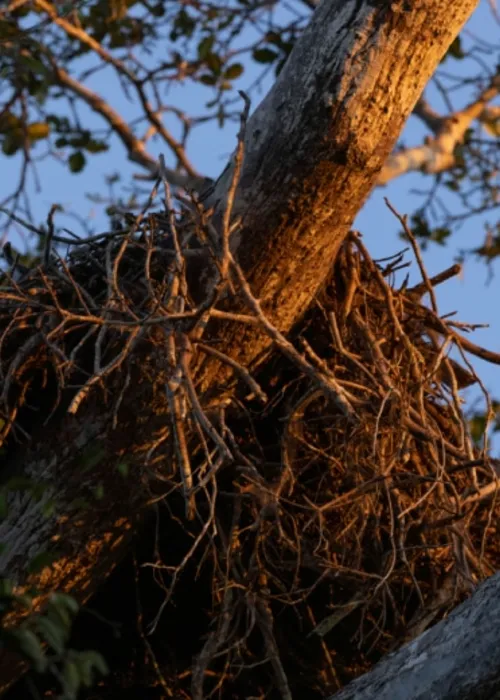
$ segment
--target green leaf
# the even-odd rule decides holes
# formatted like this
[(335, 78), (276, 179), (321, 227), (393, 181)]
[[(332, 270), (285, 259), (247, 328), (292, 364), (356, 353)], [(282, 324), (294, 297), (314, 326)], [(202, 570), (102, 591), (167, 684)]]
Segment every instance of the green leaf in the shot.
[(83, 131), (68, 139), (68, 144), (72, 146), (77, 149), (85, 148), (88, 143), (90, 139), (90, 133), (86, 131)]
[(170, 40), (175, 41), (181, 36), (190, 37), (193, 33), (196, 26), (196, 21), (187, 13), (185, 9), (181, 9), (174, 21), (174, 25), (173, 29), (170, 33)]
[(72, 615), (76, 615), (79, 610), (79, 604), (72, 596), (65, 593), (58, 592), (52, 594), (50, 598), (50, 604), (66, 608)]
[(13, 155), (21, 148), (23, 143), (23, 138), (21, 130), (14, 130), (6, 134), (3, 140), (2, 147), (2, 151), (5, 155), (9, 156)]
[(198, 45), (197, 52), (198, 50), (198, 58), (203, 61), (207, 58), (211, 51), (215, 42), (215, 38), (212, 34), (202, 39)]
[(437, 227), (431, 231), (431, 240), (441, 245), (445, 245), (446, 240), (451, 234), (451, 229), (444, 227)]
[(214, 53), (209, 53), (205, 60), (207, 67), (211, 70), (213, 74), (219, 76), (222, 68), (223, 62), (220, 56)]
[(62, 655), (65, 649), (67, 641), (67, 634), (64, 628), (57, 624), (46, 616), (40, 616), (36, 622), (37, 629), (42, 638), (57, 654)]
[(266, 48), (260, 49), (255, 49), (252, 55), (254, 60), (259, 63), (271, 63), (275, 61), (278, 57), (278, 53), (270, 49)]
[(217, 77), (213, 75), (208, 74), (204, 74), (200, 76), (199, 81), (203, 84), (205, 85), (212, 86), (216, 85), (217, 81)]
[(469, 421), (469, 428), (472, 438), (476, 444), (480, 443), (483, 438), (486, 426), (486, 414), (475, 414)]
[(86, 160), (84, 154), (80, 151), (76, 151), (71, 154), (68, 160), (70, 171), (73, 173), (78, 173), (82, 171), (86, 164)]
[(69, 120), (67, 117), (54, 114), (49, 114), (46, 118), (48, 123), (52, 124), (58, 133), (67, 133), (71, 131), (71, 128)]
[(117, 464), (117, 471), (125, 478), (128, 476), (129, 472), (129, 466), (127, 462), (121, 462)]
[(223, 74), (224, 79), (229, 80), (233, 80), (241, 76), (244, 71), (244, 66), (239, 63), (234, 63), (225, 70)]
[(0, 115), (0, 133), (5, 133), (10, 131), (16, 128), (19, 128), (21, 124), (21, 120), (15, 115), (11, 111), (7, 111)]
[(78, 497), (71, 501), (69, 508), (74, 511), (83, 510), (88, 510), (91, 506), (89, 500), (83, 497)]
[(39, 483), (33, 483), (30, 489), (31, 495), (34, 500), (40, 501), (44, 495), (49, 484)]
[(278, 47), (282, 47), (281, 46), (283, 42), (281, 35), (281, 34), (274, 31), (270, 31), (266, 33), (265, 37), (264, 37), (267, 42), (273, 44)]
[(62, 673), (62, 682), (65, 700), (76, 700), (81, 683), (78, 668), (74, 661), (70, 660), (64, 664), (64, 667)]
[(156, 17), (160, 17), (164, 16), (165, 12), (165, 9), (163, 5), (163, 2), (159, 2), (155, 5), (149, 5), (148, 9), (151, 14)]
[(90, 687), (93, 685), (94, 681), (93, 667), (92, 663), (86, 660), (82, 654), (80, 654), (78, 659), (74, 662), (77, 664), (80, 678), (82, 684), (86, 687)]
[(102, 446), (102, 444), (94, 443), (88, 446), (77, 460), (79, 467), (81, 467), (84, 472), (90, 471), (99, 464), (106, 454), (106, 450)]
[(29, 55), (18, 55), (17, 62), (27, 68), (34, 73), (41, 75), (46, 76), (50, 75), (50, 72), (40, 60), (33, 57)]
[(27, 134), (30, 141), (35, 141), (47, 138), (50, 133), (50, 125), (45, 122), (33, 122), (27, 126)]
[(30, 630), (24, 627), (13, 630), (9, 630), (7, 636), (7, 641), (10, 641), (20, 653), (32, 663), (36, 671), (41, 673), (45, 671), (47, 664), (47, 660), (44, 654), (41, 643), (37, 636)]
[(93, 650), (90, 650), (80, 653), (76, 662), (78, 666), (82, 683), (88, 687), (94, 682), (94, 673), (96, 672), (102, 675), (107, 675), (109, 670), (105, 660), (101, 654)]
[(86, 150), (91, 153), (98, 153), (106, 151), (109, 149), (109, 145), (104, 142), (98, 140), (90, 139), (85, 146)]
[(45, 517), (49, 517), (53, 515), (55, 511), (55, 507), (56, 503), (55, 501), (51, 499), (42, 505), (42, 511)]
[(7, 481), (5, 485), (9, 491), (16, 491), (21, 492), (26, 491), (30, 491), (34, 488), (34, 484), (33, 480), (27, 477), (21, 476), (14, 476)]
[(66, 608), (67, 607), (61, 605), (51, 604), (47, 611), (47, 615), (53, 622), (64, 630), (68, 631), (71, 627), (73, 616)]
[(464, 58), (465, 54), (462, 49), (460, 36), (457, 36), (454, 40), (450, 46), (446, 55), (452, 56), (454, 58), (459, 60)]
[(13, 582), (9, 579), (5, 578), (0, 578), (0, 597), (12, 597), (14, 590), (14, 586)]

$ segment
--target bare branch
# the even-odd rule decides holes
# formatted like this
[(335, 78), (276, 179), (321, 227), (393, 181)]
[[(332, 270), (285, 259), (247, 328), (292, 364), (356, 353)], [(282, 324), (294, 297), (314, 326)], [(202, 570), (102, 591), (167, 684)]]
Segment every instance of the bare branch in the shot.
[(496, 73), (489, 86), (481, 93), (479, 97), (462, 110), (456, 112), (445, 117), (440, 117), (421, 99), (417, 105), (416, 113), (436, 135), (428, 139), (424, 145), (393, 153), (387, 160), (378, 178), (377, 185), (385, 185), (395, 178), (412, 171), (420, 171), (426, 173), (439, 173), (451, 169), (456, 163), (454, 152), (456, 147), (462, 143), (466, 131), (475, 120), (486, 121), (492, 120), (500, 108), (487, 105), (500, 93), (500, 73)]
[(78, 40), (81, 44), (91, 49), (104, 61), (112, 66), (133, 85), (145, 114), (152, 125), (174, 153), (179, 163), (185, 170), (188, 175), (193, 179), (199, 176), (187, 158), (184, 150), (181, 145), (177, 142), (166, 128), (148, 101), (145, 91), (138, 78), (124, 63), (105, 50), (103, 46), (83, 29), (74, 25), (69, 20), (59, 17), (53, 5), (45, 0), (35, 0), (34, 5), (46, 12), (53, 21), (71, 37)]
[[(99, 95), (75, 79), (64, 69), (57, 64), (54, 59), (50, 58), (51, 63), (57, 82), (62, 86), (67, 88), (84, 100), (88, 106), (103, 117), (123, 143), (127, 151), (129, 159), (147, 169), (155, 178), (159, 171), (159, 164), (146, 150), (143, 144), (134, 134), (123, 118)], [(179, 187), (196, 189), (205, 182), (205, 178), (198, 176), (194, 177), (166, 168), (164, 173), (172, 185)]]

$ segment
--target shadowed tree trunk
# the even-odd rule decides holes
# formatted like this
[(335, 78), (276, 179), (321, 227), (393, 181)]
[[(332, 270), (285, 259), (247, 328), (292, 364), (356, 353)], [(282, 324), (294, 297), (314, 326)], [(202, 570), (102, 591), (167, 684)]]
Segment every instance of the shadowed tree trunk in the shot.
[[(452, 4), (443, 0), (379, 3), (325, 0), (318, 8), (274, 86), (248, 122), (244, 142), (244, 162), (232, 212), (232, 220), (241, 219), (241, 225), (231, 239), (231, 247), (264, 313), (280, 333), (286, 333), (307, 309), (329, 273), (339, 249), (425, 85), (447, 49), (478, 2), (470, 0)], [(39, 605), (51, 590), (65, 590), (83, 601), (93, 593), (125, 551), (139, 514), (154, 494), (141, 466), (166, 424), (165, 372), (159, 358), (163, 335), (158, 331), (155, 345), (136, 342), (133, 359), (140, 368), (119, 369), (105, 378), (106, 396), (119, 396), (125, 383), (117, 424), (115, 404), (103, 401), (100, 389), (91, 390), (68, 414), (57, 414), (45, 428), (40, 421), (34, 428), (30, 447), (9, 452), (7, 473), (22, 473), (47, 486), (40, 500), (34, 500), (27, 494), (16, 494), (0, 530), (0, 540), (8, 545), (0, 559), (2, 569), (20, 586), (34, 585), (41, 591)], [(218, 348), (251, 371), (264, 361), (273, 340), (258, 327), (226, 321), (217, 321)], [(208, 406), (232, 390), (230, 366), (211, 357), (193, 370), (200, 401)], [(235, 164), (234, 156), (203, 204), (214, 209), (214, 222), (220, 229)], [(25, 563), (46, 547), (50, 541), (58, 555), (52, 567), (28, 576)], [(0, 681), (5, 688), (16, 674), (8, 663), (0, 667)], [(107, 498), (95, 502), (95, 489), (102, 489)], [(127, 462), (128, 479), (120, 477), (120, 465)], [(81, 498), (92, 500), (91, 509), (78, 506)], [(46, 505), (54, 500), (55, 508), (48, 516)]]

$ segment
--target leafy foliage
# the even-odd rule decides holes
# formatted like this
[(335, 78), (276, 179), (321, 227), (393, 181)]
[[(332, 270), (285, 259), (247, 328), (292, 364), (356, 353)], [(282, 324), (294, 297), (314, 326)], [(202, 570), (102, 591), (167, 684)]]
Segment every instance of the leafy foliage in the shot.
[[(423, 250), (428, 246), (429, 242), (433, 242), (444, 245), (451, 234), (450, 228), (440, 227), (431, 228), (424, 211), (420, 210), (412, 214), (410, 227), (414, 235), (421, 243)], [(408, 240), (406, 233), (404, 231), (400, 233), (400, 237), (404, 240)]]
[[(193, 133), (213, 121), (221, 128), (238, 118), (234, 92), (244, 85), (250, 95), (268, 86), (270, 78), (279, 74), (310, 17), (315, 3), (309, 0), (294, 0), (286, 5), (278, 0), (228, 0), (212, 3), (188, 3), (159, 0), (93, 0), (63, 3), (46, 0), (33, 0), (0, 10), (0, 145), (4, 157), (16, 157), (16, 169), (21, 161), (18, 183), (0, 204), (12, 212), (18, 212), (31, 181), (40, 182), (38, 172), (45, 159), (56, 160), (75, 176), (83, 172), (92, 158), (99, 157), (120, 141), (125, 153), (138, 167), (150, 171), (156, 156), (147, 149), (153, 143), (166, 153), (172, 169), (181, 175), (179, 181), (195, 187), (197, 172), (187, 155)], [(416, 222), (422, 242), (444, 244), (455, 227), (455, 218), (444, 211), (442, 203), (435, 203), (441, 187), (458, 198), (466, 217), (496, 206), (495, 174), (498, 160), (493, 144), (498, 135), (498, 114), (494, 112), (477, 128), (469, 129), (455, 153), (456, 166), (443, 178), (438, 176), (422, 208), (422, 219)], [(439, 77), (439, 89), (447, 101), (448, 110), (459, 87), (482, 88), (488, 70), (494, 75), (494, 50), (457, 36), (443, 59), (444, 75)], [(205, 107), (200, 113), (190, 114), (171, 96), (181, 84), (194, 86)], [(474, 67), (468, 60), (482, 54), (481, 69), (466, 80), (451, 74), (454, 64)], [(111, 187), (93, 196), (93, 203), (116, 207), (123, 196)], [(121, 113), (115, 106), (117, 95), (131, 104), (131, 114)], [(137, 181), (124, 184), (139, 202), (142, 192)], [(95, 90), (95, 77), (102, 74), (111, 92)], [(89, 226), (85, 218), (80, 217), (81, 225)]]
[[(104, 675), (109, 671), (103, 656), (94, 651), (79, 651), (67, 648), (73, 620), (78, 611), (78, 605), (73, 598), (61, 593), (54, 593), (50, 598), (49, 604), (43, 614), (29, 614), (25, 621), (15, 629), (2, 626), (0, 638), (5, 646), (25, 658), (37, 673), (49, 673), (55, 676), (61, 687), (60, 700), (76, 700), (79, 692), (82, 688), (91, 686), (99, 675)], [(11, 582), (5, 578), (0, 580), (0, 621), (4, 619), (7, 614), (17, 607), (22, 607), (29, 611), (32, 607), (35, 593), (17, 594)]]

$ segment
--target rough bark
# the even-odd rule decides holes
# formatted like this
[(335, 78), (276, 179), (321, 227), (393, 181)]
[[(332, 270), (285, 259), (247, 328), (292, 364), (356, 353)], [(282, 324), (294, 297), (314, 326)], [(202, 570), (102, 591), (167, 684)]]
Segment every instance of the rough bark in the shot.
[[(308, 305), (322, 283), (353, 220), (373, 186), (421, 92), (451, 42), (476, 5), (474, 0), (453, 5), (427, 0), (412, 3), (322, 2), (273, 87), (249, 122), (245, 142), (246, 157), (233, 215), (243, 217), (244, 227), (232, 240), (255, 294), (280, 330), (287, 330)], [(247, 366), (258, 356), (266, 339), (249, 330), (243, 339), (240, 328), (227, 331), (227, 351)], [(221, 209), (233, 171), (231, 161), (217, 182), (209, 203)]]
[(396, 652), (386, 657), (370, 672), (354, 681), (334, 696), (330, 700), (436, 700), (479, 700), (500, 698), (500, 607), (498, 603), (500, 588), (500, 574), (496, 574), (481, 585), (472, 597), (452, 612), (448, 617)]
[[(356, 214), (372, 187), (421, 91), (450, 44), (476, 6), (478, 0), (465, 0), (451, 5), (447, 0), (417, 0), (409, 2), (324, 1), (318, 8), (273, 88), (249, 120), (245, 142), (245, 161), (233, 213), (242, 217), (242, 227), (232, 242), (253, 291), (273, 323), (285, 333), (307, 308), (326, 276)], [(111, 430), (112, 414), (99, 398), (87, 398), (75, 416), (64, 416), (50, 432), (41, 430), (29, 450), (16, 456), (12, 468), (49, 485), (41, 502), (33, 502), (26, 493), (17, 496), (0, 528), (0, 540), (8, 545), (0, 558), (0, 568), (21, 585), (36, 585), (41, 591), (40, 603), (52, 589), (63, 589), (85, 600), (95, 589), (125, 548), (138, 510), (147, 503), (151, 492), (140, 474), (140, 455), (154, 439), (154, 430), (164, 424), (165, 405), (149, 399), (143, 385), (125, 392), (123, 403), (130, 416)], [(219, 349), (251, 368), (270, 345), (269, 337), (233, 324), (218, 329)], [(214, 360), (206, 363), (198, 373), (201, 397), (217, 393), (228, 372)], [(50, 542), (58, 549), (58, 559), (51, 569), (28, 578), (24, 565)], [(209, 201), (220, 217), (233, 170), (231, 162), (215, 185)], [(99, 485), (104, 486), (105, 500), (80, 511), (74, 505), (78, 496), (92, 494)], [(124, 481), (115, 468), (126, 457), (131, 464), (129, 480)], [(142, 365), (151, 362), (154, 377), (154, 356), (136, 347), (135, 354)], [(53, 515), (47, 517), (43, 504), (50, 497), (58, 501)], [(89, 460), (86, 450), (100, 443), (100, 457)], [(109, 391), (119, 390), (119, 376), (109, 383)], [(0, 679), (7, 683), (12, 674), (0, 668)], [(156, 399), (152, 379), (151, 398)]]

